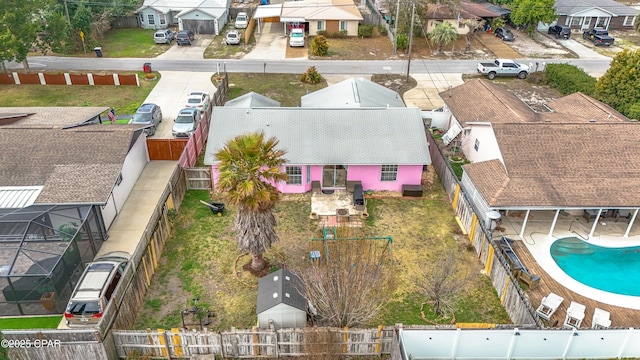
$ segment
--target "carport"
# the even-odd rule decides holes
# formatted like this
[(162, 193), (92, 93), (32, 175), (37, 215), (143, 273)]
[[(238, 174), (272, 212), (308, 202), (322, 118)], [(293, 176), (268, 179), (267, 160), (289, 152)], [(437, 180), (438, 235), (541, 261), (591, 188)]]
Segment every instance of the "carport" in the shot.
[(272, 4), (268, 5), (261, 5), (257, 7), (254, 17), (257, 22), (257, 27), (258, 33), (261, 33), (261, 30), (265, 22), (280, 22), (280, 16), (282, 8), (282, 4)]

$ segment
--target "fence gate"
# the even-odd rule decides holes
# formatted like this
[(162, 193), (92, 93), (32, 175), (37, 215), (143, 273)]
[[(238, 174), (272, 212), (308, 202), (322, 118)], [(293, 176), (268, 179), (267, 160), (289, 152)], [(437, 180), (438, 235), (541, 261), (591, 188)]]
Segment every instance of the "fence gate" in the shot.
[(211, 190), (212, 187), (211, 170), (210, 168), (184, 168), (186, 176), (187, 190)]

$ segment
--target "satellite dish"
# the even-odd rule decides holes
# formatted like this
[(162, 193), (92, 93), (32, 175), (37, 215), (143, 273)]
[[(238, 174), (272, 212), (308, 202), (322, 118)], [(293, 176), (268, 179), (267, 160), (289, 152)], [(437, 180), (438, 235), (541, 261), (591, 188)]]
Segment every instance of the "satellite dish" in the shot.
[(501, 214), (497, 211), (488, 211), (486, 214), (489, 219), (496, 220), (501, 218)]

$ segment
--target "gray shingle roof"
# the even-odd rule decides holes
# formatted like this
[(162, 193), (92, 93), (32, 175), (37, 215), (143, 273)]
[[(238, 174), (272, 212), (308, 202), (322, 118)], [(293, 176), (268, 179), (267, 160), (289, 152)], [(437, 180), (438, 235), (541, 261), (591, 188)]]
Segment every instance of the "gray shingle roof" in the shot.
[(0, 118), (14, 116), (20, 119), (10, 124), (2, 125), (2, 127), (40, 127), (45, 125), (61, 127), (83, 123), (92, 120), (99, 115), (106, 112), (110, 108), (106, 107), (0, 107)]
[(265, 107), (280, 107), (281, 103), (277, 101), (263, 95), (254, 92), (250, 92), (228, 101), (223, 106), (232, 107), (250, 108)]
[(257, 301), (256, 313), (259, 314), (279, 304), (283, 303), (306, 312), (306, 299), (298, 290), (301, 286), (301, 281), (297, 276), (285, 269), (280, 269), (259, 279)]
[(406, 107), (401, 97), (397, 92), (369, 80), (362, 78), (351, 78), (301, 97), (301, 107), (326, 108), (344, 108), (367, 107)]
[(313, 165), (331, 164), (366, 165), (392, 164), (397, 165), (423, 165), (431, 163), (428, 151), (424, 127), (419, 108), (407, 108), (369, 109), (365, 108), (345, 109), (283, 108), (265, 108), (253, 109), (226, 107), (214, 107), (205, 157), (205, 164), (216, 164), (215, 155), (227, 141), (239, 135), (252, 132), (263, 131), (267, 137), (275, 136), (280, 142), (279, 147), (287, 151), (285, 157), (290, 164)]
[(3, 145), (3, 150), (0, 154), (0, 183), (4, 186), (44, 186), (35, 203), (41, 204), (88, 203), (105, 203), (116, 181), (135, 134), (139, 135), (134, 126), (124, 125), (89, 125), (65, 130), (58, 128), (32, 128), (0, 127), (0, 141)]
[(597, 7), (610, 12), (617, 16), (633, 16), (638, 15), (638, 10), (615, 1), (611, 0), (591, 0), (587, 1), (581, 0), (556, 0), (555, 3), (556, 14), (561, 15), (572, 15)]

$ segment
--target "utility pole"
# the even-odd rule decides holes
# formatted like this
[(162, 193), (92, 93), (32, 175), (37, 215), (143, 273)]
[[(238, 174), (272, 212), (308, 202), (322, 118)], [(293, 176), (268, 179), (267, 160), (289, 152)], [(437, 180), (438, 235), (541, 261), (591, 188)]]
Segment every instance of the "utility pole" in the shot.
[(414, 25), (415, 11), (415, 3), (412, 2), (412, 8), (411, 23), (410, 32), (409, 30), (408, 58), (407, 69), (406, 82), (410, 81), (409, 80), (411, 57), (412, 46), (413, 32)]
[(395, 55), (397, 51), (397, 47), (398, 27), (398, 22), (400, 7), (400, 0), (397, 0), (395, 18), (392, 18), (394, 23), (394, 37), (393, 50), (393, 54)]
[(64, 5), (66, 16), (67, 21), (70, 26), (71, 24), (69, 13), (67, 2), (67, 0), (64, 0)]

